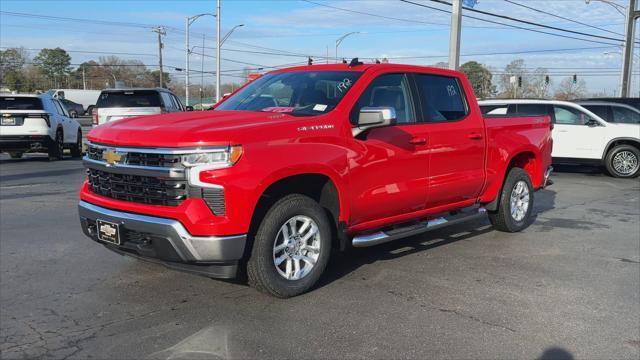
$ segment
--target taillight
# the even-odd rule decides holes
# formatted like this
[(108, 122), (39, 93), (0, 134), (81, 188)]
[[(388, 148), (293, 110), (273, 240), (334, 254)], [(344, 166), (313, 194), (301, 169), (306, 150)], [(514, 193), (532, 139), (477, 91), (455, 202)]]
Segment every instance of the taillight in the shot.
[(98, 110), (97, 108), (93, 108), (92, 111), (93, 124), (96, 125), (100, 124), (99, 123)]
[(43, 114), (42, 117), (45, 121), (48, 127), (50, 128), (51, 126), (50, 121), (49, 114)]

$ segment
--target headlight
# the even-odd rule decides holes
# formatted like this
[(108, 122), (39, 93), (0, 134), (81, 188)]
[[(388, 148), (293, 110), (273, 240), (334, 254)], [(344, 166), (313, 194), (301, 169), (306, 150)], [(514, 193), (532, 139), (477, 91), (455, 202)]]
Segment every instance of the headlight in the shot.
[(186, 167), (205, 167), (209, 169), (214, 169), (225, 168), (233, 165), (241, 158), (243, 151), (242, 146), (236, 145), (223, 150), (212, 152), (206, 152), (187, 154), (183, 155), (181, 160), (183, 165)]

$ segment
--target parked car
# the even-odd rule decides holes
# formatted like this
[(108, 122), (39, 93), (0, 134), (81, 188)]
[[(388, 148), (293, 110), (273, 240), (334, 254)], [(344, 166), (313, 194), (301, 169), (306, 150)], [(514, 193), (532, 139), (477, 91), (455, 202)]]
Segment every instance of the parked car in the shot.
[(554, 163), (575, 164), (589, 164), (604, 165), (609, 173), (615, 177), (637, 177), (640, 173), (640, 127), (633, 124), (614, 123), (608, 122), (593, 112), (580, 105), (571, 102), (544, 100), (528, 100), (489, 100), (480, 102), (480, 107), (484, 114), (513, 116), (520, 115), (548, 115), (552, 117), (555, 125), (553, 132), (554, 143), (553, 154)]
[(0, 152), (8, 152), (12, 158), (20, 158), (26, 152), (47, 152), (50, 160), (62, 159), (64, 148), (70, 149), (72, 157), (80, 157), (82, 149), (82, 134), (80, 125), (76, 120), (72, 119), (62, 104), (57, 100), (46, 94), (42, 95), (2, 94), (0, 98)]
[(82, 105), (66, 99), (59, 99), (59, 100), (72, 118), (76, 118), (80, 115), (84, 114), (84, 109)]
[(113, 89), (103, 90), (92, 113), (94, 126), (106, 123), (112, 121), (132, 117), (187, 111), (193, 110), (193, 107), (185, 107), (177, 97), (170, 90), (159, 88), (152, 88), (150, 89)]
[(47, 92), (52, 96), (52, 97), (59, 100), (64, 99), (69, 100), (82, 105), (83, 111), (78, 113), (79, 116), (85, 114), (90, 115), (92, 112), (92, 110), (95, 106), (98, 98), (102, 90), (94, 90), (72, 89), (52, 89)]
[(640, 110), (640, 97), (623, 97), (625, 98), (617, 97), (608, 97), (604, 98), (591, 98), (581, 99), (577, 101), (600, 101), (611, 102), (628, 105), (633, 107), (637, 110)]
[(590, 101), (576, 101), (576, 103), (597, 115), (604, 120), (611, 123), (640, 124), (640, 111), (631, 106), (623, 104), (610, 102)]
[(462, 73), (438, 68), (385, 64), (363, 64), (353, 60), (351, 64), (315, 65), (278, 70), (258, 78), (216, 105), (215, 110), (124, 119), (94, 128), (88, 135), (88, 152), (83, 161), (89, 175), (81, 190), (79, 208), (82, 229), (87, 236), (116, 252), (213, 277), (230, 278), (245, 264), (251, 286), (278, 297), (291, 297), (308, 290), (318, 281), (328, 263), (332, 249), (373, 246), (487, 214), (497, 231), (515, 232), (526, 228), (531, 220), (535, 190), (545, 187), (551, 170), (551, 121), (549, 116), (483, 118), (469, 83)]

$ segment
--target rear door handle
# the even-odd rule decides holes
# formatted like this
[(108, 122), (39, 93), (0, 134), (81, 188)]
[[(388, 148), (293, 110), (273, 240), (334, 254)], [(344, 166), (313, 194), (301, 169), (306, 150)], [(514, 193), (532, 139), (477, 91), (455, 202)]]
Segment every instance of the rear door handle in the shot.
[(413, 145), (423, 145), (427, 143), (427, 139), (425, 138), (413, 138), (409, 140), (409, 143)]
[(481, 140), (483, 137), (484, 136), (480, 133), (471, 133), (467, 134), (467, 137), (472, 140)]

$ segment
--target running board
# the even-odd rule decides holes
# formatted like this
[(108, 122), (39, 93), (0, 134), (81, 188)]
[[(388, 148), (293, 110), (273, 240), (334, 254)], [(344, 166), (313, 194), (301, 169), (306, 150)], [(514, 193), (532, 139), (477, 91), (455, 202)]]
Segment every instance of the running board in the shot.
[(355, 236), (352, 241), (353, 247), (368, 247), (415, 235), (440, 228), (451, 225), (476, 219), (485, 215), (487, 211), (483, 206), (469, 211), (462, 211), (454, 215), (443, 216), (419, 222), (419, 223), (399, 228), (362, 235)]

